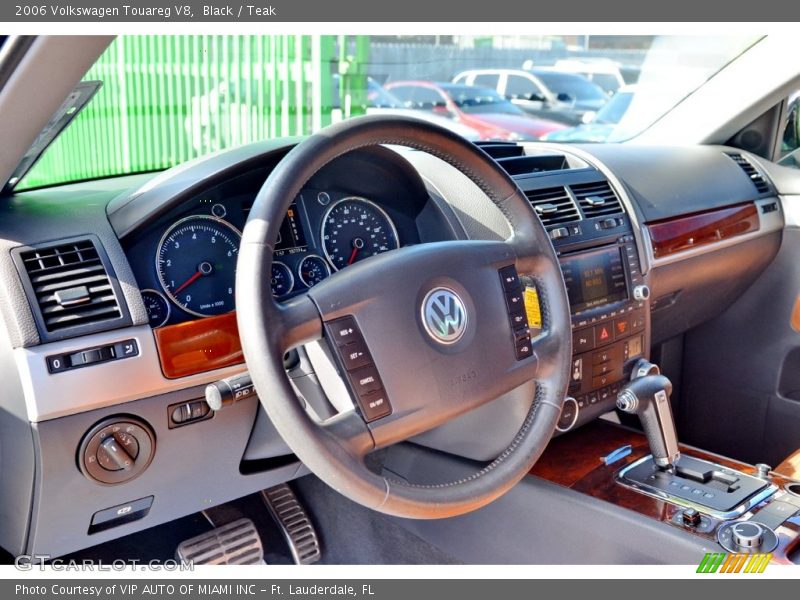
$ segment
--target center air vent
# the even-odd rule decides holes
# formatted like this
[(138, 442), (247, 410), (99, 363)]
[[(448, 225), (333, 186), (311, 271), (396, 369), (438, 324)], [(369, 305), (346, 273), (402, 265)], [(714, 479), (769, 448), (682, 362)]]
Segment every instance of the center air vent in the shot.
[(548, 226), (575, 221), (580, 219), (580, 215), (576, 206), (572, 199), (564, 187), (555, 187), (543, 189), (526, 191), (525, 194), (544, 225)]
[(44, 338), (54, 339), (101, 329), (108, 329), (126, 324), (122, 321), (127, 318), (118, 301), (119, 292), (94, 241), (90, 239), (81, 239), (55, 245), (23, 250), (17, 255), (17, 262), (27, 276), (26, 289)]
[(571, 185), (570, 187), (586, 219), (617, 214), (623, 212), (620, 202), (609, 183), (605, 181), (591, 183)]
[(728, 155), (733, 161), (737, 163), (740, 167), (751, 180), (760, 196), (770, 192), (770, 187), (765, 178), (756, 168), (752, 163), (741, 154), (729, 153)]

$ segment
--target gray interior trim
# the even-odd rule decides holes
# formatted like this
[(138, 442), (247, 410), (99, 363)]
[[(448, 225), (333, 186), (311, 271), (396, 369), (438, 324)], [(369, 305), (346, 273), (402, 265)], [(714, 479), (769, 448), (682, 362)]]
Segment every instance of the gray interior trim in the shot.
[[(247, 368), (242, 364), (177, 379), (167, 379), (162, 374), (153, 332), (148, 326), (139, 326), (90, 335), (33, 347), (15, 349), (14, 354), (24, 393), (28, 419), (32, 422), (39, 422), (67, 415), (115, 405), (172, 391), (208, 383), (243, 372)], [(136, 339), (140, 355), (50, 375), (47, 368), (46, 356), (122, 341)]]

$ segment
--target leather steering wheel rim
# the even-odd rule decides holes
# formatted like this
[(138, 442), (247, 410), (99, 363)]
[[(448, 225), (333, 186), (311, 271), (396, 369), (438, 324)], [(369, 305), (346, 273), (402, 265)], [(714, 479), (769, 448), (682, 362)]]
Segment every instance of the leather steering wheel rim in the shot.
[[(271, 173), (256, 197), (243, 233), (236, 275), (237, 318), (246, 363), (262, 404), (281, 437), (304, 464), (330, 486), (356, 502), (380, 512), (408, 518), (441, 518), (465, 513), (482, 507), (506, 492), (528, 473), (550, 440), (559, 417), (569, 378), (571, 351), (570, 313), (561, 271), (547, 232), (514, 181), (480, 148), (443, 128), (413, 118), (366, 116), (338, 123), (310, 136), (293, 148)], [(338, 157), (360, 148), (378, 145), (399, 145), (421, 150), (442, 159), (469, 177), (503, 213), (513, 234), (504, 242), (443, 242), (402, 248), (358, 262), (299, 296), (280, 303), (273, 298), (269, 281), (275, 243), (289, 205), (316, 172)], [(419, 322), (409, 322), (419, 310), (410, 295), (397, 311), (407, 325), (408, 347), (434, 358), (443, 370), (460, 368), (461, 352), (465, 361), (486, 347), (501, 365), (497, 378), (479, 368), (469, 393), (462, 392), (461, 405), (440, 391), (427, 407), (399, 392), (405, 389), (388, 366), (375, 313), (395, 290), (368, 293), (369, 298), (350, 297), (355, 286), (342, 283), (348, 278), (355, 282), (366, 274), (425, 271), (403, 284), (419, 295), (441, 280), (459, 289), (474, 314), (476, 333), (456, 349), (439, 347), (423, 336)], [(369, 470), (363, 458), (373, 450), (411, 436), (447, 420), (529, 380), (536, 380), (536, 392), (525, 420), (507, 449), (489, 464), (467, 478), (435, 485), (420, 485), (393, 480)], [(354, 314), (376, 359), (383, 356), (383, 365), (375, 360), (397, 414), (368, 424), (356, 408), (321, 424), (309, 415), (294, 391), (284, 369), (283, 356), (288, 349), (323, 338), (326, 324), (344, 314)], [(504, 261), (535, 280), (540, 300), (544, 333), (533, 341), (533, 356), (513, 364), (513, 341), (499, 323), (502, 284), (491, 285), (491, 276)], [(465, 263), (461, 271), (442, 273), (444, 266)], [(462, 285), (475, 271), (482, 279)], [(439, 376), (431, 369), (430, 381)]]

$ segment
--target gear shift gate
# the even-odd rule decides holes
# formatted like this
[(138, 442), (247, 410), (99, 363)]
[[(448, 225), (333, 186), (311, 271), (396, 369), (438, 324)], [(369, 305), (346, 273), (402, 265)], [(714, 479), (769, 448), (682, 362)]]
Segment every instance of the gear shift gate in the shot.
[(657, 366), (643, 359), (634, 366), (631, 381), (619, 391), (616, 408), (639, 416), (652, 454), (627, 466), (616, 475), (618, 482), (648, 494), (679, 504), (696, 508), (702, 512), (728, 518), (740, 515), (749, 507), (773, 494), (777, 488), (768, 482), (702, 459), (680, 455), (669, 399), (672, 389), (672, 383), (661, 374)]

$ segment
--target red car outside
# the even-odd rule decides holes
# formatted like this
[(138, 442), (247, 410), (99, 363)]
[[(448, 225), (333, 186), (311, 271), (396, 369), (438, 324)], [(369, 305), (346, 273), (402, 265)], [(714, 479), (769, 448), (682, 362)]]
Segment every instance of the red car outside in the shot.
[(385, 84), (385, 88), (404, 103), (405, 107), (423, 111), (427, 111), (451, 118), (477, 131), (482, 140), (536, 140), (546, 134), (563, 129), (565, 125), (552, 121), (531, 117), (492, 89), (451, 83), (438, 83), (426, 81), (397, 81)]

